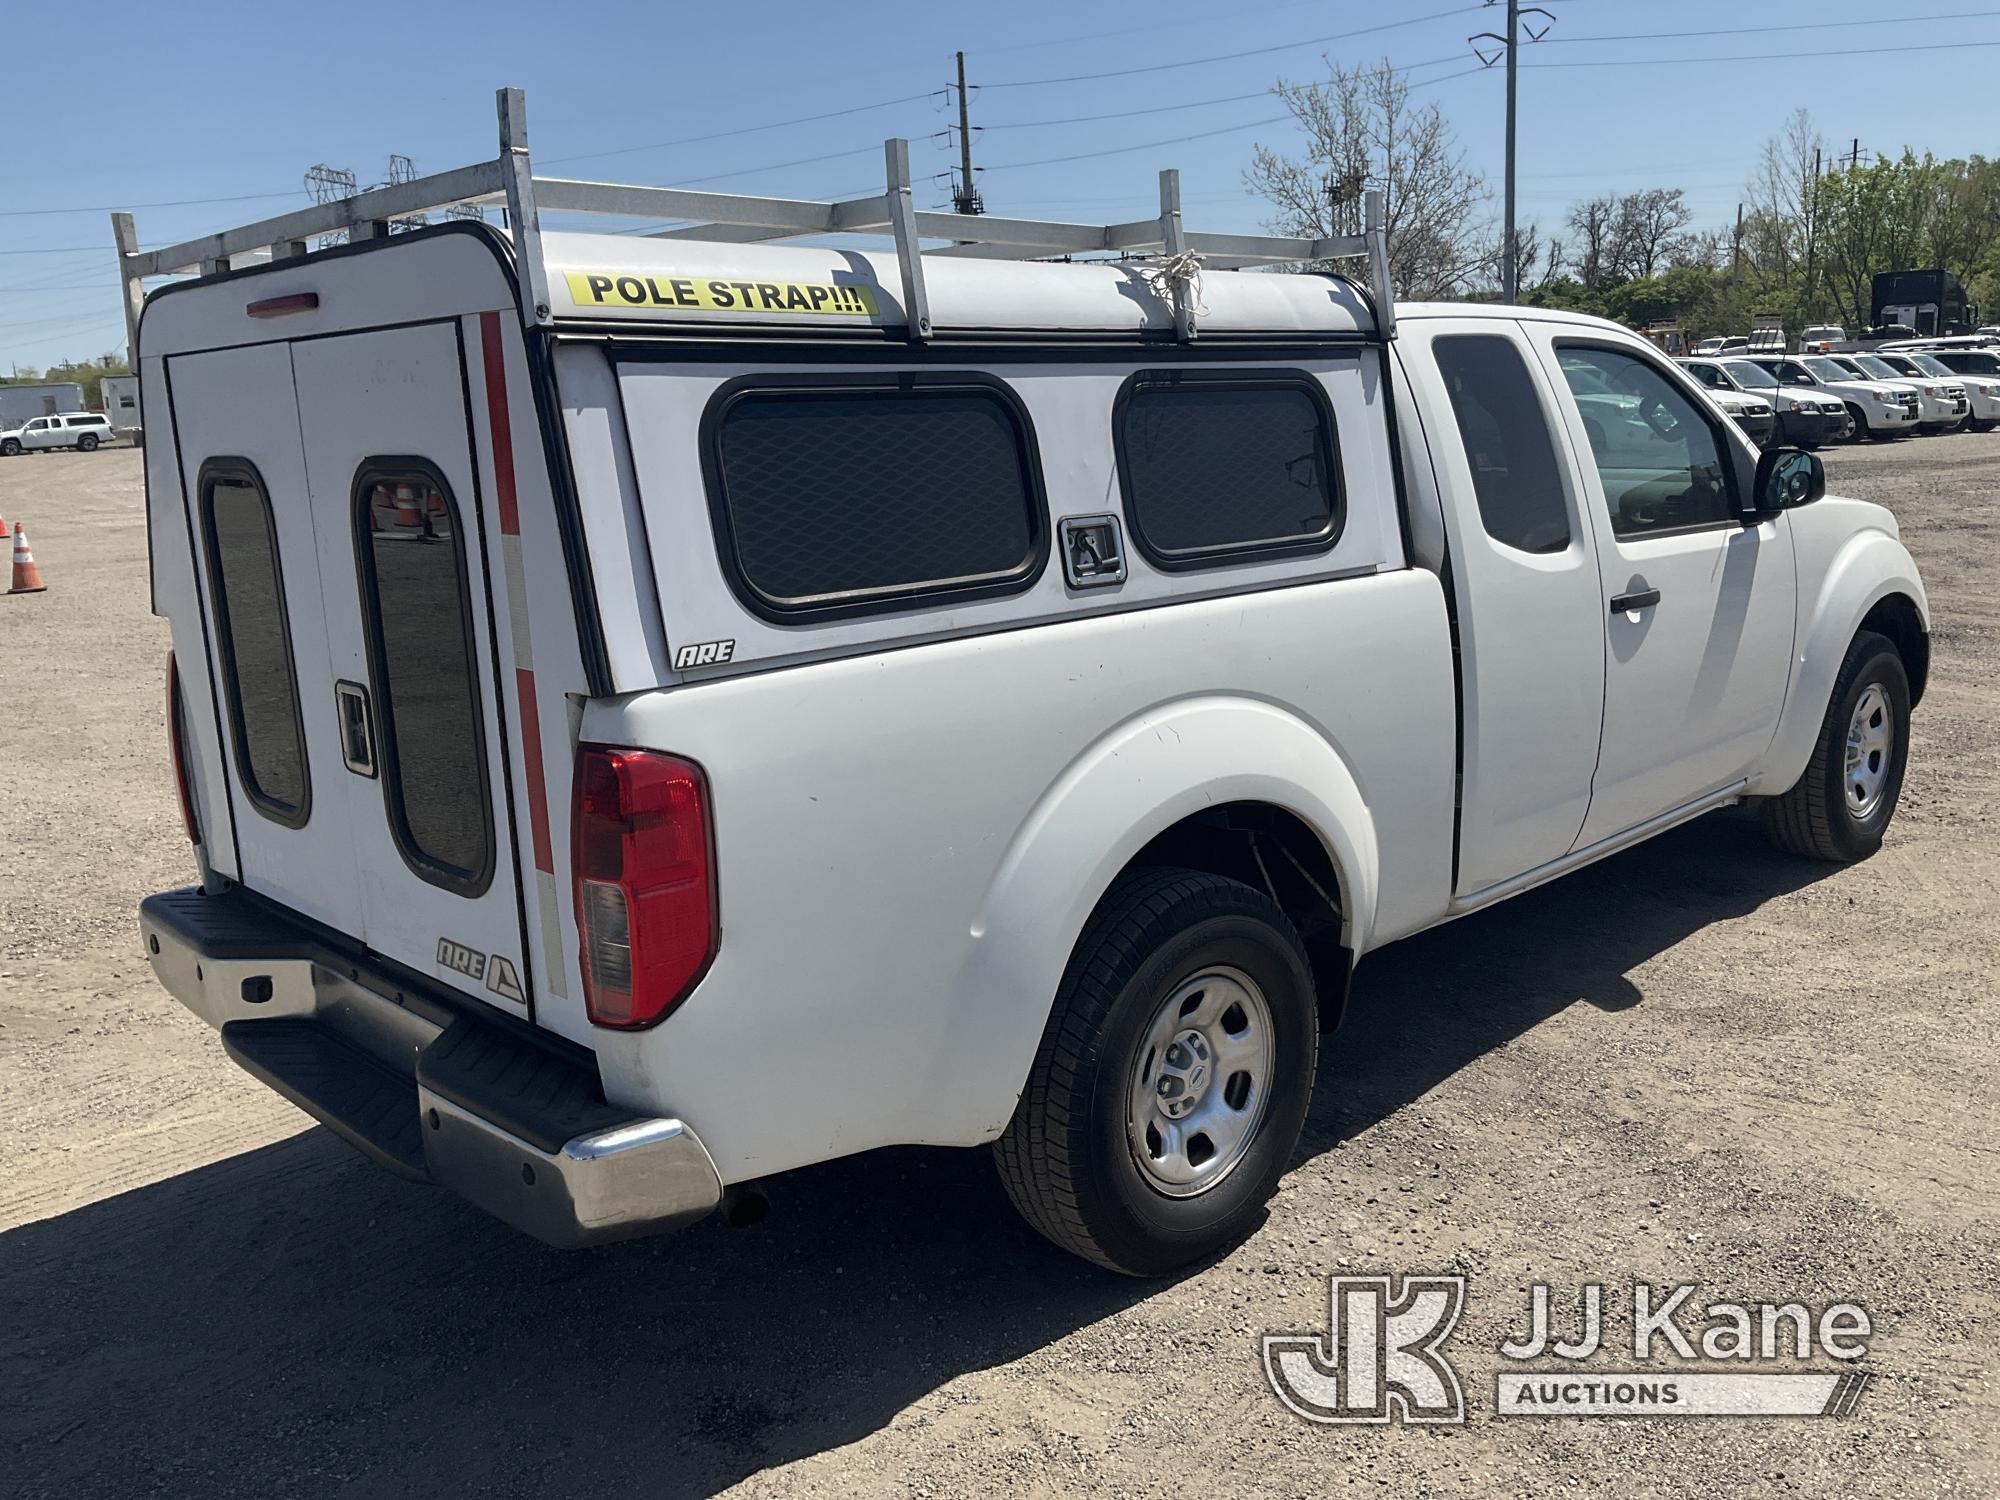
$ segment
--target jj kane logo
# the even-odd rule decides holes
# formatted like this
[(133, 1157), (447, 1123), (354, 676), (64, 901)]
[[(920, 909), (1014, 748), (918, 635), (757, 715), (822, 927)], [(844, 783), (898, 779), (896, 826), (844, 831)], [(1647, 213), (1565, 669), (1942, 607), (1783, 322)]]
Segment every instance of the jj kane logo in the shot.
[[(1849, 1416), (1856, 1410), (1872, 1376), (1851, 1367), (1866, 1354), (1873, 1322), (1857, 1302), (1834, 1302), (1816, 1310), (1801, 1302), (1696, 1302), (1692, 1283), (1663, 1289), (1635, 1280), (1623, 1300), (1629, 1311), (1628, 1338), (1608, 1326), (1606, 1309), (1621, 1300), (1602, 1283), (1586, 1283), (1577, 1298), (1575, 1319), (1561, 1329), (1548, 1285), (1531, 1285), (1524, 1330), (1498, 1346), (1505, 1366), (1495, 1376), (1494, 1413), (1499, 1416)], [(1271, 1388), (1290, 1410), (1314, 1423), (1463, 1423), (1466, 1410), (1459, 1371), (1443, 1350), (1464, 1310), (1467, 1283), (1463, 1276), (1411, 1276), (1362, 1275), (1330, 1277), (1327, 1332), (1270, 1334), (1263, 1341), (1263, 1364)], [(1810, 1363), (1821, 1355), (1848, 1368), (1831, 1370), (1756, 1368), (1779, 1361)], [(1616, 1360), (1629, 1347), (1630, 1367), (1603, 1370), (1588, 1363), (1602, 1352)]]

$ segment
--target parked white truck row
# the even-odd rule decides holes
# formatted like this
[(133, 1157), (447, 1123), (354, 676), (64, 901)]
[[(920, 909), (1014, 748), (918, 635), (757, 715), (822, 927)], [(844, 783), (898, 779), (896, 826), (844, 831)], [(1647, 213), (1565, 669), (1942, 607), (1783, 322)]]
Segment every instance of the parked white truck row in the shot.
[[(177, 413), (146, 447), (156, 607), (172, 621), (177, 769), (202, 883), (147, 899), (140, 926), (160, 980), (216, 1027), (230, 1056), (395, 1172), (445, 1185), (552, 1243), (585, 1243), (684, 1224), (765, 1175), (892, 1143), (993, 1144), (1012, 1200), (1050, 1240), (1119, 1271), (1153, 1275), (1215, 1252), (1252, 1228), (1300, 1139), (1323, 1027), (1337, 1023), (1353, 965), (1394, 940), (1487, 906), (1724, 804), (1755, 799), (1780, 845), (1816, 859), (1866, 858), (1893, 817), (1929, 652), (1925, 593), (1888, 510), (1831, 496), (1811, 454), (1755, 450), (1698, 383), (1626, 330), (1587, 318), (1492, 307), (1400, 306), (1337, 277), (1207, 271), (1199, 294), (1131, 265), (1010, 262), (1017, 243), (1185, 244), (1221, 259), (1311, 258), (1298, 246), (1135, 226), (1002, 226), (940, 214), (910, 221), (954, 250), (920, 256), (726, 242), (822, 225), (895, 221), (887, 198), (785, 209), (699, 194), (712, 238), (539, 233), (524, 244), (463, 222), (174, 285), (147, 303), (138, 348), (147, 406)], [(679, 196), (535, 180), (520, 160), (509, 222), (534, 225), (533, 199), (675, 217)]]
[(1886, 349), (1876, 353), (1731, 356), (1724, 358), (1691, 358), (1680, 361), (1698, 381), (1715, 393), (1764, 402), (1774, 414), (1769, 434), (1751, 433), (1759, 441), (1811, 447), (1842, 440), (1879, 440), (1916, 432), (1987, 431), (2000, 425), (2000, 359), (1984, 348), (1949, 351)]

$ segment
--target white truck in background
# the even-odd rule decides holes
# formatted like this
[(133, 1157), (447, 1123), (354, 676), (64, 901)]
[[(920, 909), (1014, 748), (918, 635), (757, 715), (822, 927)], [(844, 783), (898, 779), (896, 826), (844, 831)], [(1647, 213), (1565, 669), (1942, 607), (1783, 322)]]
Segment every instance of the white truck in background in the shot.
[[(1510, 897), (1713, 809), (1755, 800), (1782, 847), (1828, 861), (1868, 857), (1893, 817), (1929, 657), (1925, 592), (1888, 510), (1824, 493), (1812, 454), (1753, 445), (1671, 360), (1615, 324), (1526, 308), (1395, 304), (1382, 233), (1318, 242), (1185, 232), (1172, 178), (1157, 221), (1089, 227), (917, 212), (900, 141), (882, 195), (830, 205), (536, 178), (508, 90), (499, 160), (125, 260), (136, 279), (483, 193), (506, 196), (512, 235), (463, 221), (175, 283), (147, 300), (136, 346), (147, 404), (176, 413), (146, 449), (155, 608), (171, 621), (175, 767), (201, 883), (146, 899), (139, 924), (155, 973), (243, 1066), (395, 1173), (445, 1186), (551, 1244), (578, 1245), (687, 1224), (775, 1173), (890, 1144), (993, 1145), (1012, 1201), (1053, 1242), (1123, 1273), (1157, 1275), (1216, 1252), (1255, 1226), (1302, 1132), (1323, 1028), (1338, 1023), (1353, 966), (1390, 942)], [(668, 237), (542, 232), (537, 208), (702, 222)], [(1234, 273), (1229, 266), (1360, 256), (1367, 277)], [(894, 251), (757, 244), (835, 229), (890, 234)], [(1048, 264), (1013, 257), (1094, 250), (1162, 252), (1149, 263)]]

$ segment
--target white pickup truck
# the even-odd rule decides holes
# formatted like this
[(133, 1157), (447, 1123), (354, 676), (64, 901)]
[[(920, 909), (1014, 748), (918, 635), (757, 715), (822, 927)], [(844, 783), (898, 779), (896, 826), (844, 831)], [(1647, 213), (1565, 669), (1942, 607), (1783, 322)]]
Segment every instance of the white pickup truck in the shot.
[[(1520, 308), (1395, 305), (1380, 233), (1318, 243), (1184, 232), (1171, 182), (1158, 221), (1086, 227), (916, 212), (896, 142), (884, 194), (834, 205), (535, 178), (511, 98), (500, 160), (124, 261), (130, 281), (190, 265), (209, 273), (153, 293), (137, 341), (146, 408), (175, 413), (145, 447), (156, 608), (171, 620), (174, 754), (201, 883), (146, 899), (140, 928), (156, 974), (244, 1066), (394, 1172), (443, 1185), (554, 1245), (667, 1229), (753, 1197), (764, 1176), (897, 1142), (994, 1147), (1014, 1203), (1053, 1242), (1124, 1273), (1158, 1274), (1215, 1252), (1252, 1228), (1301, 1136), (1322, 1029), (1338, 1022), (1354, 965), (1395, 940), (1493, 904), (1721, 806), (1755, 799), (1781, 846), (1826, 861), (1869, 856), (1893, 817), (1929, 656), (1926, 595), (1887, 509), (1824, 493), (1813, 455), (1753, 445), (1670, 360), (1611, 323)], [(483, 192), (507, 197), (512, 237), (466, 221), (304, 254), (310, 235)], [(703, 223), (651, 237), (541, 231), (540, 206)], [(1236, 274), (1229, 266), (1357, 255), (1370, 275)], [(857, 227), (894, 235), (891, 252), (757, 243)], [(1126, 263), (1048, 264), (1009, 257), (1100, 249), (1161, 253)], [(278, 239), (296, 252), (234, 272), (226, 257)]]

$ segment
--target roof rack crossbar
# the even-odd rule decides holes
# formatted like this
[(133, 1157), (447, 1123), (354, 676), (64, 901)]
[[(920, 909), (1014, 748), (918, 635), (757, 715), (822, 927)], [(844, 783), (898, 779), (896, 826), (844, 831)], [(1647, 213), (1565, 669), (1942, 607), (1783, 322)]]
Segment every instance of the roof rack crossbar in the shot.
[[(955, 257), (1022, 259), (1096, 254), (1162, 256), (1179, 338), (1194, 338), (1196, 311), (1187, 269), (1204, 263), (1214, 269), (1361, 259), (1381, 338), (1394, 338), (1395, 315), (1388, 257), (1384, 195), (1377, 188), (1365, 192), (1363, 232), (1329, 238), (1193, 232), (1183, 226), (1177, 171), (1161, 173), (1161, 214), (1148, 220), (1096, 225), (916, 210), (906, 140), (885, 141), (885, 192), (842, 202), (787, 199), (534, 176), (528, 150), (524, 94), (505, 88), (496, 93), (500, 152), (494, 159), (379, 188), (151, 251), (139, 251), (131, 214), (113, 213), (113, 227), (132, 349), (147, 277), (225, 271), (236, 256), (268, 250), (274, 260), (306, 256), (315, 237), (344, 232), (352, 239), (381, 237), (398, 218), (464, 204), (503, 203), (515, 243), (524, 322), (532, 326), (554, 321), (539, 225), (542, 211), (693, 221), (649, 232), (651, 238), (747, 243), (842, 233), (888, 234), (895, 242), (910, 338), (925, 340), (931, 333), (924, 259)], [(925, 250), (923, 239), (952, 242)]]

